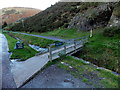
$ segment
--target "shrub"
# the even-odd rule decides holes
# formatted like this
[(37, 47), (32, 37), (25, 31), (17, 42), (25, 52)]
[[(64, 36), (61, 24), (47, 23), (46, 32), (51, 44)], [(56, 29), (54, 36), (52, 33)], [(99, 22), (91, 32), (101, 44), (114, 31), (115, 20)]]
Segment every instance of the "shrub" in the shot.
[(5, 21), (4, 24), (3, 23), (2, 28), (4, 28), (8, 25), (7, 24)]
[(112, 37), (116, 34), (120, 34), (120, 28), (116, 26), (117, 27), (111, 27), (107, 28), (109, 27), (105, 28), (104, 29), (103, 35), (104, 34), (106, 36)]

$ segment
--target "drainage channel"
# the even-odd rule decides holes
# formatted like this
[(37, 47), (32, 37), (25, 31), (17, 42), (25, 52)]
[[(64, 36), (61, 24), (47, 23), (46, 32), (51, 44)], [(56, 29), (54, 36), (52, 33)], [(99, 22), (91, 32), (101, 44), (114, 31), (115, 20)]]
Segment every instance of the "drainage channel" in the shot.
[(109, 69), (107, 69), (96, 64), (95, 64), (92, 62), (84, 60), (81, 58), (79, 57), (81, 57), (82, 49), (78, 51), (75, 53), (70, 55), (79, 60), (81, 60), (85, 63), (90, 64), (92, 64), (100, 69), (109, 70), (114, 74), (116, 75), (120, 75), (120, 74), (116, 72)]

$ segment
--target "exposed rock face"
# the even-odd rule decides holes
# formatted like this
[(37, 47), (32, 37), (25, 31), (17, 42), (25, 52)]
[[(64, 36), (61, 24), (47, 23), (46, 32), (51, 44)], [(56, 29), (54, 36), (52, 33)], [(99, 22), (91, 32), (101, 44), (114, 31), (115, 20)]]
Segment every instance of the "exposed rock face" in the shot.
[(110, 20), (108, 24), (108, 27), (116, 26), (120, 26), (120, 17), (118, 17), (114, 15), (112, 15)]
[(114, 9), (110, 20), (108, 24), (108, 27), (115, 26), (116, 26), (120, 27), (120, 2), (116, 4)]
[(107, 4), (103, 4), (95, 8), (91, 8), (84, 12), (85, 13), (80, 13), (75, 16), (71, 21), (69, 24), (68, 28), (76, 28), (79, 30), (77, 31), (84, 30), (88, 30), (95, 29), (95, 28), (107, 26), (108, 23), (111, 17), (113, 10), (113, 5), (109, 3), (105, 3)]

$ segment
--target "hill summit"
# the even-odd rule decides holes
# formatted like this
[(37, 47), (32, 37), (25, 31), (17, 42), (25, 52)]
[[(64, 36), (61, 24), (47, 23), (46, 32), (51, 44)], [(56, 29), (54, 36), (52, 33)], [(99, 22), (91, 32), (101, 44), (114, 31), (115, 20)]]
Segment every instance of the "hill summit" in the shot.
[(14, 22), (20, 19), (32, 16), (40, 12), (42, 10), (32, 8), (20, 7), (7, 7), (9, 8), (4, 8), (0, 10), (1, 14), (0, 12), (0, 17), (2, 18), (2, 22), (5, 22), (9, 24)]

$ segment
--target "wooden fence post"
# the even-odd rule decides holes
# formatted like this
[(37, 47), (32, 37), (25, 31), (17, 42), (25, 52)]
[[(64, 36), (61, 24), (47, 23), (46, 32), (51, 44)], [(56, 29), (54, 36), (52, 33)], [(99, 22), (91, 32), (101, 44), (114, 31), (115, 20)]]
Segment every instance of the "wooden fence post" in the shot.
[(49, 46), (49, 58), (51, 62), (52, 60), (52, 53), (51, 46)]
[(64, 49), (66, 55), (66, 43), (64, 43)]
[(82, 39), (82, 44), (84, 44), (84, 39)]
[(76, 40), (74, 40), (74, 48), (76, 51), (77, 46), (76, 48)]

